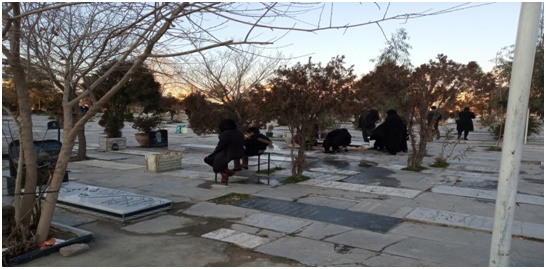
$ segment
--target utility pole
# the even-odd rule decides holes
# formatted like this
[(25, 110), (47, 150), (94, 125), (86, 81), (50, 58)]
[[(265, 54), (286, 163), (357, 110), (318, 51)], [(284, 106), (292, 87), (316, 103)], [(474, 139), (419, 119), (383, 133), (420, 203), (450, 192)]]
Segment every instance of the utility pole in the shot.
[(542, 2), (526, 2), (521, 4), (521, 8), (510, 84), (506, 122), (506, 126), (511, 128), (505, 128), (499, 176), (490, 254), (489, 266), (509, 266), (510, 248), (512, 236), (512, 226), (515, 209), (515, 200), (520, 171), (525, 123), (525, 118), (527, 113), (534, 59), (538, 37), (538, 31)]

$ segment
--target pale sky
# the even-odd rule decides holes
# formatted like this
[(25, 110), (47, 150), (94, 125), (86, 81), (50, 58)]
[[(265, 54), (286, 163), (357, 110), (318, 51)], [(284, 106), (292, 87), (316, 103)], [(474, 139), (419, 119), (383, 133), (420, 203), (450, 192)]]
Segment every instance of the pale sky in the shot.
[[(382, 28), (388, 38), (400, 28), (405, 28), (410, 37), (409, 44), (413, 47), (410, 51), (412, 65), (418, 66), (429, 61), (441, 53), (447, 55), (449, 59), (465, 64), (471, 61), (477, 61), (484, 71), (490, 71), (494, 65), (492, 61), (501, 48), (515, 44), (521, 2), (500, 2), (446, 14), (419, 18), (406, 21), (389, 21), (381, 23)], [(355, 74), (360, 76), (374, 69), (374, 65), (369, 59), (375, 59), (385, 46), (385, 38), (378, 25), (370, 25), (347, 30), (329, 30), (316, 33), (292, 32), (276, 43), (277, 46), (290, 45), (281, 49), (285, 55), (297, 56), (311, 54), (313, 63), (320, 62), (324, 64), (337, 55), (345, 55), (347, 65), (354, 65)], [(386, 2), (373, 3), (365, 2), (360, 4), (355, 2), (348, 3), (334, 2), (334, 22), (361, 22), (375, 19), (383, 16), (387, 6)], [(390, 5), (388, 15), (423, 12), (431, 9), (435, 11), (461, 4), (444, 2), (395, 2)], [(309, 56), (305, 56), (294, 61), (307, 62)]]

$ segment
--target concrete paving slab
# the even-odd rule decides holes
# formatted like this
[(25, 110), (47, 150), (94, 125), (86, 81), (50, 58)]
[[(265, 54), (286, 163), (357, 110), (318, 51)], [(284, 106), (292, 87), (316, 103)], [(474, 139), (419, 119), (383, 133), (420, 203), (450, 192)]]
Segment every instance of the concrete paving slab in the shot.
[(415, 237), (452, 244), (474, 246), (486, 248), (490, 246), (491, 240), (491, 235), (489, 232), (485, 231), (462, 229), (454, 229), (449, 227), (436, 225), (433, 223), (420, 223), (407, 221), (401, 223), (391, 230), (390, 233), (411, 237)]
[(408, 198), (415, 198), (423, 191), (406, 189), (395, 188), (376, 186), (369, 186), (358, 184), (339, 182), (327, 180), (314, 179), (310, 179), (297, 184), (312, 186), (332, 188), (353, 191), (380, 194)]
[(127, 148), (129, 149), (125, 149), (117, 151), (117, 153), (123, 154), (136, 155), (140, 156), (144, 156), (147, 154), (154, 154), (161, 153), (161, 152), (157, 150), (143, 149)]
[(334, 166), (329, 167), (325, 166), (325, 167), (316, 168), (312, 168), (308, 169), (312, 172), (319, 173), (327, 173), (343, 175), (354, 175), (359, 173), (361, 172), (350, 170), (345, 170), (339, 169)]
[(211, 202), (199, 202), (184, 210), (180, 210), (185, 214), (194, 216), (209, 217), (219, 218), (226, 219), (239, 219), (244, 218), (259, 212), (254, 210), (228, 205), (209, 203)]
[[(409, 222), (404, 222), (399, 225), (390, 231), (390, 233), (404, 235), (410, 237), (415, 237), (442, 242), (445, 244), (453, 244), (477, 247), (489, 249), (491, 244), (491, 234), (485, 231), (481, 231), (461, 229), (452, 229), (448, 227), (438, 226), (429, 224)], [(543, 242), (522, 239), (520, 238), (512, 238), (510, 259), (515, 261), (510, 266), (543, 266), (544, 250), (544, 246)], [(525, 265), (524, 261), (531, 261), (531, 265)], [(542, 265), (536, 263), (538, 262), (542, 263)]]
[[(391, 197), (388, 199), (379, 199), (373, 198), (367, 199), (347, 209), (352, 211), (372, 213), (374, 214), (385, 215), (395, 217), (401, 217), (410, 212), (404, 212), (408, 210), (401, 210), (410, 200), (406, 198), (396, 197)], [(412, 207), (410, 211), (414, 209)]]
[[(238, 224), (239, 223), (235, 223), (230, 226), (230, 228), (233, 230), (250, 234), (258, 234), (259, 232), (264, 230), (265, 229), (250, 226), (246, 225)], [(279, 233), (279, 234), (284, 235), (284, 234)]]
[(130, 232), (141, 234), (154, 234), (165, 233), (171, 230), (178, 229), (183, 227), (187, 224), (191, 223), (193, 221), (188, 218), (178, 216), (166, 215), (155, 217), (150, 219), (144, 220), (139, 221), (139, 222), (121, 227), (121, 229)]
[(407, 167), (407, 165), (401, 164), (390, 164), (383, 167), (389, 168), (395, 170), (402, 170), (402, 169)]
[(389, 233), (385, 234), (362, 230), (354, 230), (346, 232), (323, 239), (326, 241), (346, 245), (360, 248), (375, 251), (380, 251), (387, 246), (397, 243), (408, 238), (407, 236), (398, 235)]
[[(287, 235), (285, 233), (271, 230), (262, 228), (259, 228), (257, 232), (247, 232), (247, 233), (256, 235), (257, 236), (261, 237), (266, 238), (270, 241), (278, 239), (283, 237)], [(238, 225), (239, 228), (246, 225), (233, 224), (236, 225)], [(232, 229), (239, 231), (241, 231), (241, 230), (233, 228), (233, 226), (232, 224)], [(247, 226), (245, 227), (249, 227), (251, 226)], [(247, 231), (243, 231), (241, 232), (245, 232)]]
[(290, 234), (295, 232), (311, 224), (311, 222), (299, 220), (291, 218), (276, 216), (262, 213), (258, 213), (247, 217), (239, 221), (235, 221), (238, 223), (272, 230), (286, 233)]
[(347, 209), (357, 204), (357, 202), (346, 199), (342, 199), (334, 197), (329, 197), (313, 195), (311, 196), (306, 197), (299, 199), (298, 198), (298, 202), (314, 205), (327, 206), (332, 208)]
[(212, 171), (211, 169), (211, 172), (202, 172), (194, 171), (186, 169), (181, 169), (177, 170), (167, 171), (160, 174), (162, 174), (176, 177), (192, 179), (193, 180), (201, 180), (214, 181), (215, 175)]
[[(331, 266), (337, 262), (337, 264), (343, 264), (342, 258), (346, 256), (350, 252), (342, 251), (342, 245), (336, 248), (336, 244), (327, 242), (303, 238), (297, 237), (284, 237), (258, 247), (255, 250), (259, 252), (291, 259), (298, 261), (308, 266)], [(362, 251), (358, 253), (359, 258), (364, 260), (375, 255), (375, 253), (370, 251)]]
[[(449, 186), (436, 186), (430, 190), (435, 193), (440, 193), (459, 196), (472, 197), (484, 199), (496, 200), (497, 192), (495, 191), (484, 190), (476, 189), (464, 188)], [(538, 205), (544, 205), (544, 197), (541, 197), (532, 195), (520, 194), (516, 194), (516, 202), (521, 203), (531, 204)]]
[(296, 235), (303, 237), (319, 240), (324, 239), (324, 238), (354, 230), (353, 228), (343, 226), (339, 225), (320, 222), (313, 222), (312, 224), (306, 227)]
[[(492, 231), (493, 225), (493, 218), (460, 213), (424, 208), (416, 208), (411, 213), (406, 216), (406, 219), (428, 223), (433, 223), (458, 227), (487, 231)], [(512, 234), (536, 239), (544, 239), (544, 224), (526, 223), (519, 221), (514, 221)]]
[[(336, 181), (341, 180), (347, 177), (346, 175), (328, 174), (315, 172), (305, 171), (301, 174), (312, 179), (322, 180), (329, 181)], [(276, 177), (277, 176), (280, 176), (289, 177), (292, 175), (290, 169), (286, 169), (284, 170), (278, 171), (274, 173)]]
[[(484, 216), (493, 218), (495, 210), (495, 200), (473, 198), (469, 197), (448, 195), (429, 192), (425, 192), (420, 195), (409, 202), (407, 205), (414, 208), (420, 207), (441, 210), (450, 211), (474, 215)], [(535, 205), (523, 204), (519, 204), (516, 208), (514, 219), (522, 222), (541, 223), (544, 219), (544, 213), (543, 206)]]
[(334, 244), (334, 249), (340, 256), (332, 262), (326, 266), (337, 267), (362, 267), (366, 265), (367, 260), (376, 255), (376, 253), (363, 249), (356, 248), (345, 245), (338, 244)]
[(365, 261), (364, 266), (371, 267), (400, 267), (398, 268), (407, 267), (440, 267), (440, 264), (429, 261), (399, 256), (397, 255), (393, 255), (385, 253), (382, 253), (378, 255), (371, 257)]
[(298, 184), (289, 184), (287, 185), (283, 185), (273, 188), (265, 189), (257, 194), (257, 196), (268, 197), (273, 197), (279, 199), (290, 201), (296, 200), (308, 196), (315, 191), (307, 186), (302, 185)]
[(207, 238), (218, 240), (225, 242), (232, 243), (244, 248), (249, 248), (251, 249), (266, 243), (270, 241), (268, 239), (246, 233), (224, 228), (219, 229), (202, 235), (202, 237)]
[(76, 212), (61, 208), (56, 208), (53, 217), (52, 221), (58, 223), (60, 223), (68, 226), (75, 227), (80, 226), (80, 225), (92, 222), (97, 221), (98, 218), (90, 216), (91, 215), (81, 214), (77, 214)]
[(126, 158), (128, 157), (117, 154), (104, 153), (100, 152), (98, 152), (90, 151), (86, 153), (87, 158), (96, 159), (108, 161), (117, 160), (128, 159)]
[(488, 266), (489, 254), (489, 248), (476, 247), (464, 245), (452, 244), (419, 238), (409, 238), (387, 247), (381, 252), (384, 253), (435, 263), (441, 266), (454, 266), (461, 267), (480, 266), (478, 267)]
[(497, 166), (485, 166), (471, 165), (467, 165), (469, 166), (465, 166), (465, 169), (469, 171), (484, 172), (494, 173), (498, 173), (499, 171), (499, 167)]
[(139, 169), (143, 169), (146, 167), (142, 165), (131, 164), (127, 163), (114, 162), (98, 160), (85, 160), (87, 161), (82, 161), (78, 162), (79, 164), (92, 166), (99, 167), (106, 169), (124, 170)]

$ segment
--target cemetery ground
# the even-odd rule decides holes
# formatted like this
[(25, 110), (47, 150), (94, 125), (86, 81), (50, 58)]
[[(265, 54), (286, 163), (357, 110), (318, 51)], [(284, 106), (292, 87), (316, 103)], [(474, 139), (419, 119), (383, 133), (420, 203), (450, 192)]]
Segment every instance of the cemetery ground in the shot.
[[(65, 257), (56, 252), (24, 263), (19, 266), (41, 267), (74, 266), (370, 266), (488, 266), (497, 184), (501, 152), (490, 150), (497, 143), (485, 129), (479, 128), (456, 146), (458, 150), (469, 149), (463, 158), (450, 160), (447, 168), (428, 167), (442, 148), (445, 132), (442, 127), (442, 138), (429, 143), (428, 154), (423, 163), (428, 169), (421, 172), (404, 171), (408, 153), (390, 155), (365, 148), (359, 131), (347, 126), (352, 135), (354, 145), (346, 153), (326, 154), (319, 148), (308, 152), (308, 168), (305, 173), (309, 180), (293, 184), (282, 183), (290, 174), (289, 148), (282, 137), (287, 130), (281, 126), (274, 128), (274, 148), (268, 150), (271, 154), (270, 168), (285, 168), (269, 174), (257, 173), (257, 158), (251, 157), (248, 169), (236, 173), (227, 186), (215, 181), (215, 174), (202, 160), (216, 146), (217, 134), (198, 136), (190, 131), (175, 133), (177, 124), (167, 124), (168, 147), (156, 148), (139, 147), (133, 136), (136, 130), (126, 126), (122, 133), (127, 139), (127, 148), (117, 151), (97, 152), (102, 129), (95, 120), (86, 125), (88, 160), (69, 163), (69, 181), (62, 188), (80, 189), (79, 195), (93, 195), (102, 191), (154, 200), (170, 206), (144, 212), (139, 216), (121, 219), (97, 210), (82, 210), (67, 203), (57, 205), (53, 221), (93, 233), (93, 240), (87, 243), (89, 250), (71, 257)], [(544, 266), (544, 140), (541, 134), (530, 137), (524, 146), (516, 205), (510, 261), (511, 266)], [(180, 152), (182, 156), (180, 168), (157, 173), (146, 171), (145, 154)], [(57, 130), (47, 130), (47, 116), (34, 116), (35, 139), (57, 139)], [(3, 204), (10, 203), (14, 197), (7, 194), (6, 178), (9, 174), (9, 164), (3, 155)], [(267, 169), (267, 157), (261, 157), (260, 169)], [(3, 118), (4, 133), (9, 120)], [(4, 154), (7, 145), (3, 138)]]

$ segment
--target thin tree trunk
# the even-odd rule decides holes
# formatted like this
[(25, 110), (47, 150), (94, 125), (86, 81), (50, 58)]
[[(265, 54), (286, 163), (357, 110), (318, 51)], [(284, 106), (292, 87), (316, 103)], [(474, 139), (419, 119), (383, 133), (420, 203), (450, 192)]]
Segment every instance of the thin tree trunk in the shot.
[[(16, 19), (13, 23), (12, 27), (10, 31), (12, 36), (10, 44), (12, 49), (12, 53), (8, 59), (12, 68), (17, 96), (19, 110), (19, 114), (21, 121), (19, 133), (20, 146), (22, 149), (26, 167), (24, 193), (20, 208), (15, 208), (20, 211), (18, 215), (23, 219), (15, 221), (27, 227), (30, 223), (32, 207), (35, 200), (35, 193), (37, 181), (37, 171), (36, 156), (34, 148), (33, 139), (31, 111), (29, 92), (23, 65), (20, 59), (20, 46), (21, 26), (20, 19)], [(14, 3), (14, 18), (20, 14), (20, 7), (19, 3)], [(23, 163), (18, 164), (22, 165)]]

